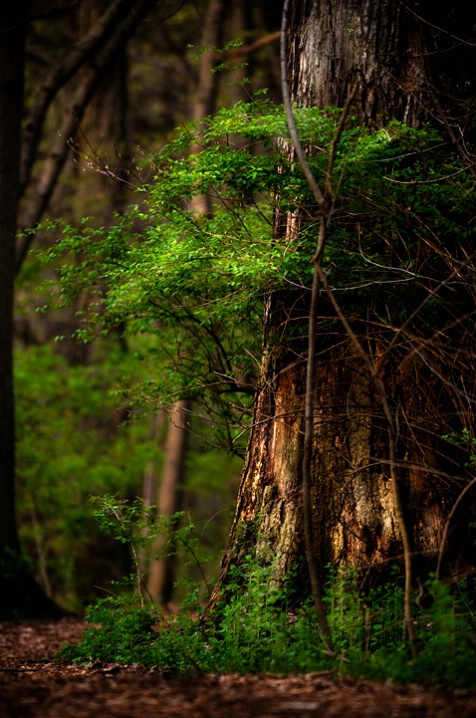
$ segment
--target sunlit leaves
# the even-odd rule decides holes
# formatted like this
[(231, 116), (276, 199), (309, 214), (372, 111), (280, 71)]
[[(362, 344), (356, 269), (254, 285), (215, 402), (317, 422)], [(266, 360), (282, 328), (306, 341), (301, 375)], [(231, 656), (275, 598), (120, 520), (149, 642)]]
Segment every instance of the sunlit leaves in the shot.
[[(55, 262), (67, 255), (60, 267), (60, 299), (67, 300), (76, 292), (88, 289), (96, 331), (119, 325), (126, 331), (156, 335), (157, 375), (166, 376), (176, 398), (181, 392), (204, 400), (213, 393), (215, 403), (223, 391), (238, 391), (253, 384), (250, 356), (260, 355), (262, 301), (268, 293), (282, 288), (309, 287), (312, 271), (310, 261), (316, 246), (319, 211), (291, 151), (283, 109), (264, 99), (220, 110), (217, 115), (186, 126), (154, 160), (155, 179), (138, 193), (138, 202), (112, 227), (103, 230), (63, 228), (63, 237), (50, 254)], [(457, 258), (460, 241), (475, 230), (466, 220), (474, 204), (473, 182), (468, 171), (431, 128), (417, 130), (395, 122), (377, 131), (367, 130), (350, 117), (339, 141), (333, 171), (334, 196), (324, 266), (332, 286), (346, 295), (353, 309), (372, 306), (380, 322), (390, 301), (401, 316), (424, 295), (420, 274), (433, 255), (438, 258), (435, 277)], [(297, 126), (317, 182), (327, 173), (329, 152), (340, 116), (339, 108), (295, 109)], [(276, 232), (275, 219), (288, 213), (295, 214), (295, 232)]]

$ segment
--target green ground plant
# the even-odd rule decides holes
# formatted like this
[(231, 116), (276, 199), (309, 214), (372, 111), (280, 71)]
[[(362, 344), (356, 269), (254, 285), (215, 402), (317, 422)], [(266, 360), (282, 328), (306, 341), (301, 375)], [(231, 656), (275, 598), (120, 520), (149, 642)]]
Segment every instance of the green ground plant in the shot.
[[(150, 665), (175, 674), (203, 672), (224, 673), (272, 672), (281, 674), (329, 671), (342, 675), (400, 682), (431, 682), (444, 685), (473, 686), (476, 682), (475, 645), (476, 613), (463, 583), (451, 588), (435, 580), (429, 581), (427, 589), (433, 600), (432, 605), (415, 616), (420, 651), (418, 657), (412, 657), (407, 645), (402, 619), (403, 593), (402, 577), (396, 569), (387, 583), (362, 594), (357, 573), (347, 570), (330, 577), (326, 591), (329, 621), (334, 638), (336, 652), (333, 657), (328, 655), (319, 636), (312, 600), (306, 599), (296, 604), (285, 587), (279, 588), (271, 581), (272, 565), (260, 565), (246, 556), (229, 587), (229, 600), (221, 611), (219, 619), (204, 614), (198, 599), (198, 591), (192, 587), (179, 615), (167, 617), (141, 593), (109, 595), (88, 608), (87, 619), (89, 624), (80, 643), (63, 647), (57, 657), (57, 661), (87, 663), (98, 661)], [(136, 541), (143, 528), (143, 514), (138, 501), (128, 504), (112, 496), (100, 500), (97, 516), (108, 531), (112, 528), (118, 541)], [(129, 582), (137, 585), (135, 574)], [(139, 514), (140, 519), (133, 529), (133, 523)]]

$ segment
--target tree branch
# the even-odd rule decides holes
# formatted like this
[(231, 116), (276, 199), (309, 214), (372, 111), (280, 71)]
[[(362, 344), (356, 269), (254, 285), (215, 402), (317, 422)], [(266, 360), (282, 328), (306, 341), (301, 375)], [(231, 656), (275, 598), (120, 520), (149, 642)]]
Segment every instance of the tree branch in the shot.
[[(136, 3), (133, 9), (129, 6), (129, 0), (118, 0), (119, 3), (126, 3), (128, 11), (120, 20), (106, 43), (100, 45), (81, 85), (75, 95), (69, 112), (61, 127), (58, 138), (49, 154), (44, 170), (38, 181), (33, 200), (25, 214), (20, 231), (27, 229), (35, 229), (41, 219), (51, 197), (67, 157), (70, 145), (88, 103), (111, 61), (133, 35), (144, 18), (157, 5), (157, 0), (144, 0)], [(20, 270), (35, 236), (34, 231), (23, 236), (17, 248), (16, 273)], [(179, 0), (169, 14), (161, 17), (162, 22), (187, 0)]]
[(127, 3), (123, 0), (115, 0), (94, 25), (83, 39), (78, 42), (64, 59), (54, 67), (44, 81), (26, 120), (24, 129), (20, 178), (20, 191), (22, 196), (30, 180), (32, 169), (35, 161), (45, 119), (47, 112), (58, 92), (77, 72), (80, 68), (93, 59), (103, 45), (113, 34), (124, 14), (128, 10)]
[(220, 57), (225, 59), (238, 57), (250, 54), (260, 49), (265, 46), (276, 42), (281, 36), (281, 29), (259, 38), (247, 45), (243, 45), (229, 50), (223, 53)]
[(303, 519), (307, 562), (313, 599), (315, 604), (319, 628), (325, 648), (330, 655), (334, 654), (333, 642), (323, 598), (323, 587), (319, 564), (315, 555), (311, 482), (311, 474), (313, 435), (313, 391), (315, 367), (316, 345), (315, 326), (319, 296), (319, 275), (317, 270), (325, 244), (328, 220), (329, 200), (321, 191), (310, 169), (297, 133), (289, 91), (289, 85), (287, 79), (287, 43), (289, 0), (285, 0), (282, 19), (281, 40), (281, 62), (282, 90), (288, 125), (295, 151), (308, 183), (321, 212), (317, 250), (313, 259), (315, 268), (313, 277), (309, 323), (308, 350), (306, 369), (305, 414), (305, 425), (302, 470)]

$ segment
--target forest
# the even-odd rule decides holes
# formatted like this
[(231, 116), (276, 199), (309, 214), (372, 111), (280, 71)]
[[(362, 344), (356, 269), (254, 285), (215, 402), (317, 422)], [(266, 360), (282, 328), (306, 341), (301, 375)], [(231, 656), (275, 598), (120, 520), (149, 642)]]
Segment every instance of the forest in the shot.
[(426, 0), (251, 1), (195, 0), (20, 0), (0, 9), (0, 398), (0, 621), (8, 625), (76, 617), (85, 625), (79, 641), (64, 645), (55, 658), (59, 665), (143, 665), (179, 676), (211, 674), (311, 674), (476, 689), (476, 367), (475, 363), (476, 269), (476, 10), (458, 0), (444, 7)]

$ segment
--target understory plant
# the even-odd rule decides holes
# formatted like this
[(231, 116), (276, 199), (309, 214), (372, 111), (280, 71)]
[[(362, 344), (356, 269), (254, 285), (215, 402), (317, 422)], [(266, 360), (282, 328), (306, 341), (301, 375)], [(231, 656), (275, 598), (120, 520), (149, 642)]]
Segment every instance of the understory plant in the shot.
[[(412, 657), (406, 642), (402, 617), (403, 595), (402, 577), (397, 569), (385, 585), (377, 586), (363, 594), (358, 574), (353, 569), (342, 569), (328, 579), (325, 598), (336, 651), (334, 656), (329, 656), (319, 635), (313, 604), (310, 598), (297, 602), (286, 586), (280, 587), (273, 581), (273, 564), (260, 564), (254, 559), (245, 556), (228, 587), (227, 600), (216, 616), (207, 614), (198, 600), (198, 587), (192, 586), (180, 610), (175, 616), (166, 616), (161, 609), (152, 603), (143, 591), (118, 589), (118, 593), (101, 599), (87, 610), (88, 625), (79, 644), (64, 646), (56, 658), (60, 662), (138, 664), (152, 666), (174, 674), (207, 673), (305, 673), (325, 670), (336, 674), (383, 680), (430, 682), (459, 686), (476, 685), (476, 616), (468, 587), (463, 581), (451, 588), (435, 580), (429, 581), (425, 589), (432, 601), (430, 606), (416, 614), (415, 619), (420, 651), (418, 657)], [(130, 505), (115, 498), (115, 510), (111, 513), (112, 497), (104, 497), (96, 513), (103, 527), (110, 531), (112, 522), (118, 541), (136, 542), (143, 529), (142, 517), (134, 529), (132, 525), (133, 516), (139, 511), (140, 501)], [(117, 523), (113, 517), (119, 508), (122, 519)], [(138, 585), (135, 577), (127, 583)]]

